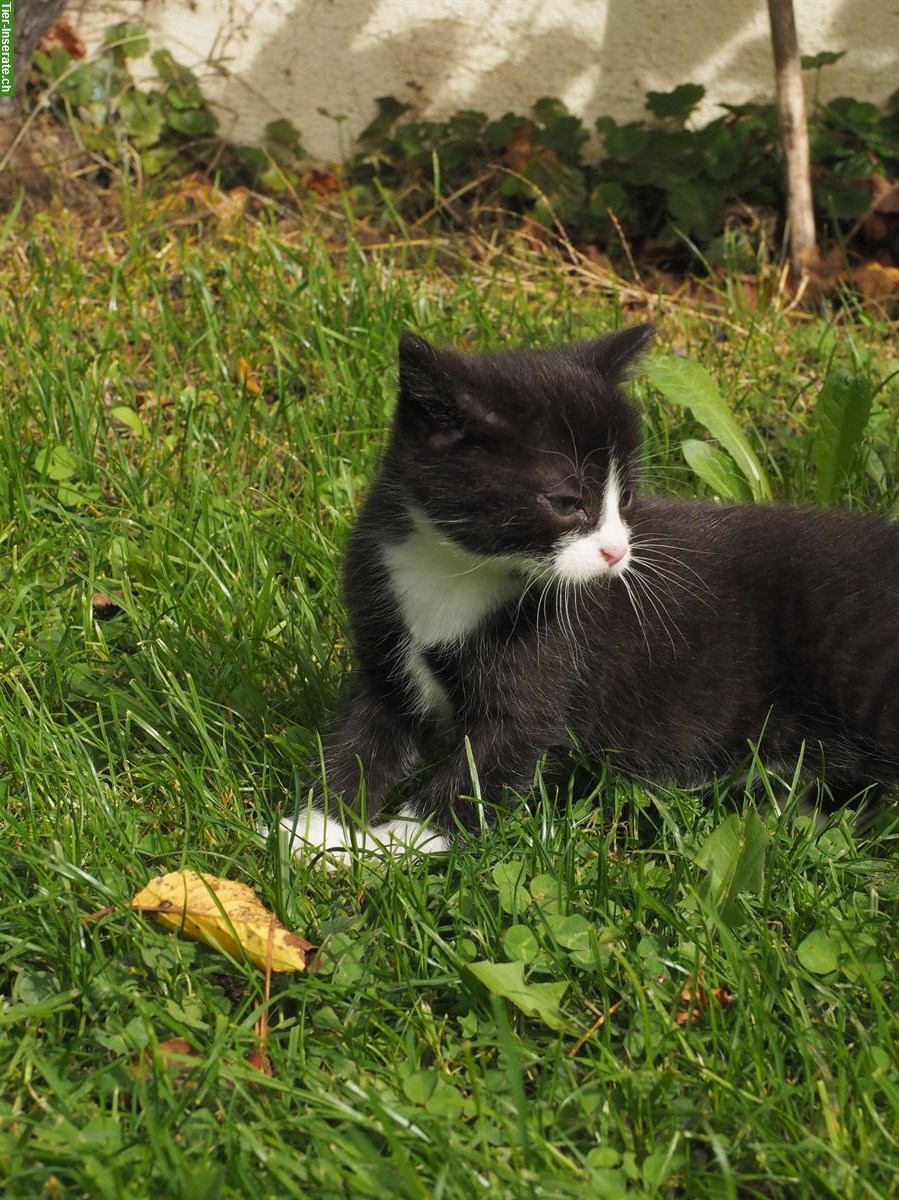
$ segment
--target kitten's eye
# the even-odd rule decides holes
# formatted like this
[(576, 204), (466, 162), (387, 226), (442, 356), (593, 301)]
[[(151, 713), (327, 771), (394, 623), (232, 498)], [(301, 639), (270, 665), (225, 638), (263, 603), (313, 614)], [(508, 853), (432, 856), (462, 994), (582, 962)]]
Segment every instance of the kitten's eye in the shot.
[(568, 517), (573, 515), (579, 511), (581, 507), (581, 500), (580, 496), (574, 495), (550, 495), (545, 497), (548, 504), (557, 515), (564, 517)]
[(633, 501), (634, 498), (632, 489), (626, 487), (620, 492), (619, 499), (619, 507), (623, 509), (629, 507)]

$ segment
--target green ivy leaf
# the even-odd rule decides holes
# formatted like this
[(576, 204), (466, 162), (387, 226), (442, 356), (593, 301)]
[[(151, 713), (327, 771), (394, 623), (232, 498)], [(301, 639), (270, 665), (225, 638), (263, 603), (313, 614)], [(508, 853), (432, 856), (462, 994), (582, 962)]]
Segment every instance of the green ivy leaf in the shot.
[[(213, 134), (217, 126), (217, 119), (209, 109), (204, 108), (173, 109), (168, 112), (166, 118), (167, 125), (178, 132), (193, 137)], [(166, 93), (167, 100), (170, 93)]]
[(488, 123), (485, 127), (483, 133), (484, 145), (489, 152), (500, 153), (507, 148), (513, 135), (522, 124), (524, 119), (516, 113), (508, 112), (501, 117)]
[(164, 128), (164, 120), (159, 97), (153, 94), (146, 94), (132, 88), (121, 98), (119, 111), (125, 131), (139, 149), (147, 149), (158, 142)]
[(871, 129), (878, 126), (881, 121), (881, 112), (877, 105), (867, 101), (859, 101), (849, 97), (837, 97), (826, 104), (826, 112), (835, 117), (838, 122), (847, 124), (854, 127)]
[(580, 166), (580, 152), (582, 146), (589, 136), (580, 118), (572, 114), (561, 100), (544, 97), (535, 102), (532, 109), (533, 118), (541, 127), (534, 132), (534, 142), (554, 150), (562, 162), (570, 166)]
[(98, 75), (94, 64), (84, 63), (76, 67), (71, 73), (60, 82), (57, 93), (61, 99), (66, 101), (76, 108), (82, 108), (90, 102), (98, 86)]
[(291, 122), (283, 117), (270, 122), (265, 126), (264, 135), (266, 141), (280, 147), (286, 148), (299, 158), (304, 152), (299, 132)]
[(837, 52), (827, 51), (822, 51), (813, 55), (800, 55), (801, 69), (808, 70), (818, 69), (824, 66), (832, 65), (841, 60), (845, 56), (846, 51)]
[(724, 192), (706, 181), (683, 183), (667, 191), (666, 206), (669, 216), (681, 231), (692, 239), (704, 242), (710, 239), (723, 227), (726, 196)]
[(804, 938), (797, 948), (797, 957), (801, 965), (812, 974), (825, 975), (837, 970), (839, 963), (839, 943), (822, 929), (816, 929)]
[(195, 75), (186, 67), (176, 61), (168, 50), (162, 49), (154, 52), (150, 58), (158, 76), (163, 83), (178, 90), (183, 93), (188, 93), (195, 89), (199, 93), (199, 88)]
[(492, 876), (499, 893), (499, 905), (506, 913), (516, 913), (527, 907), (531, 900), (525, 884), (526, 865), (523, 860), (514, 859), (497, 864), (492, 871)]
[(711, 903), (724, 923), (735, 926), (742, 913), (736, 901), (740, 893), (759, 894), (763, 888), (765, 858), (769, 834), (763, 822), (753, 810), (741, 818), (736, 812), (729, 817), (708, 836), (694, 858), (695, 865), (706, 870), (707, 874), (698, 889), (699, 897)]
[(600, 222), (611, 226), (610, 211), (621, 220), (627, 219), (633, 212), (625, 188), (618, 181), (606, 181), (596, 184), (591, 190), (588, 203), (588, 212)]
[(73, 478), (78, 474), (79, 462), (65, 446), (59, 445), (52, 448), (45, 448), (39, 451), (35, 459), (35, 466), (39, 473), (56, 482), (66, 481)]
[(547, 925), (552, 935), (559, 944), (566, 949), (574, 951), (584, 951), (590, 948), (591, 923), (582, 916), (576, 914), (567, 916), (556, 915), (547, 917)]
[(662, 119), (671, 118), (679, 120), (686, 120), (704, 98), (706, 90), (704, 85), (685, 83), (668, 92), (648, 91), (645, 106), (656, 117)]
[(71, 55), (62, 46), (54, 46), (48, 54), (38, 48), (35, 52), (32, 60), (35, 67), (43, 74), (54, 80), (59, 79), (69, 67), (72, 61)]
[(389, 134), (400, 117), (410, 110), (411, 105), (401, 102), (395, 96), (389, 95), (376, 98), (375, 102), (378, 110), (376, 117), (370, 123), (358, 136), (357, 143), (363, 150), (377, 147)]
[(568, 987), (566, 982), (529, 984), (524, 981), (524, 962), (497, 963), (485, 961), (468, 964), (465, 969), (492, 994), (507, 1000), (527, 1016), (537, 1018), (551, 1028), (567, 1032), (575, 1032), (573, 1027), (560, 1012), (560, 1003)]
[(103, 42), (104, 46), (125, 58), (141, 57), (149, 52), (149, 40), (144, 26), (139, 23), (125, 21), (108, 27), (105, 32)]
[(511, 960), (531, 963), (536, 959), (539, 952), (539, 946), (536, 936), (530, 928), (522, 924), (514, 924), (506, 930), (503, 939), (503, 948)]
[(652, 131), (642, 122), (635, 122), (619, 125), (610, 117), (599, 117), (594, 125), (603, 140), (606, 155), (610, 158), (628, 161), (638, 159), (643, 155), (651, 138)]
[(167, 167), (176, 162), (179, 157), (177, 147), (158, 145), (144, 151), (141, 156), (141, 164), (145, 175), (150, 176), (158, 175)]
[(258, 147), (244, 146), (232, 147), (231, 155), (243, 174), (247, 175), (255, 186), (260, 177), (269, 167), (269, 159), (265, 152)]
[(458, 1091), (435, 1069), (425, 1069), (408, 1074), (402, 1084), (404, 1096), (411, 1102), (426, 1109), (429, 1113), (439, 1116), (458, 1116), (463, 1110), (465, 1101)]
[(871, 201), (870, 190), (863, 179), (842, 179), (835, 176), (818, 179), (815, 190), (815, 201), (831, 216), (841, 220), (851, 220), (859, 218), (866, 213)]

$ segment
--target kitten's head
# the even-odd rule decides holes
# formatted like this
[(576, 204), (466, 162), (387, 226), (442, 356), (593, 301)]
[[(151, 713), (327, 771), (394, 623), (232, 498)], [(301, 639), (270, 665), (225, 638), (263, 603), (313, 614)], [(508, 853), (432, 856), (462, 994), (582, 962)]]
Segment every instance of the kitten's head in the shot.
[(446, 538), (478, 555), (507, 558), (567, 580), (581, 581), (622, 573), (630, 559), (628, 516), (636, 488), (640, 446), (639, 419), (618, 386), (628, 367), (652, 338), (652, 327), (643, 325), (563, 348), (547, 350), (509, 350), (471, 356), (434, 346), (409, 333), (400, 342), (400, 390), (392, 440), (385, 463), (385, 474)]

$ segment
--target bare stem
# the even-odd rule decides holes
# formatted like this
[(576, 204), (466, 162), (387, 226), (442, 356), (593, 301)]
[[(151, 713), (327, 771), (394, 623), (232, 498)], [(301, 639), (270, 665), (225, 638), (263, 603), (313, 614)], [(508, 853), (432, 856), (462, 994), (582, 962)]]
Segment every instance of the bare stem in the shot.
[(795, 274), (800, 275), (816, 247), (816, 237), (811, 187), (809, 141), (804, 91), (792, 0), (768, 0), (775, 69), (776, 94), (786, 166), (788, 232), (791, 263)]

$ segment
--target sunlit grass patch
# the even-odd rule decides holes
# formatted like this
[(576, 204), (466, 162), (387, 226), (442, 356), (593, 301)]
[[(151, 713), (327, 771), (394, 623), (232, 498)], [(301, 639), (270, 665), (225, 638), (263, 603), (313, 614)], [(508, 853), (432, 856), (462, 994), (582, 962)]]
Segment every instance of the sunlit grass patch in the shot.
[[(821, 825), (801, 813), (789, 782), (767, 776), (751, 795), (731, 780), (701, 793), (640, 786), (594, 764), (561, 788), (538, 772), (527, 808), (513, 807), (486, 840), (439, 859), (357, 864), (333, 873), (287, 859), (277, 837), (258, 830), (300, 801), (348, 665), (339, 580), (341, 548), (378, 454), (394, 395), (396, 341), (406, 327), (463, 346), (555, 343), (657, 313), (660, 349), (694, 358), (710, 371), (779, 498), (811, 500), (817, 492), (807, 435), (812, 401), (835, 366), (862, 372), (879, 391), (860, 453), (836, 499), (865, 509), (895, 506), (899, 476), (894, 330), (872, 319), (784, 317), (773, 301), (754, 311), (727, 297), (706, 311), (615, 293), (559, 259), (514, 247), (476, 264), (447, 248), (336, 246), (260, 223), (222, 237), (138, 224), (86, 246), (77, 231), (37, 226), (14, 243), (2, 278), (5, 391), (0, 411), (0, 788), (4, 850), (0, 863), (0, 1054), (7, 1067), (0, 1095), (0, 1168), (7, 1196), (171, 1197), (290, 1196), (889, 1196), (899, 1172), (897, 837), (892, 809), (860, 828), (846, 815)], [(320, 972), (275, 980), (269, 1012), (271, 1080), (246, 1065), (264, 999), (263, 977), (119, 910), (88, 926), (85, 914), (125, 903), (150, 877), (182, 868), (249, 882), (280, 919), (324, 949)], [(680, 445), (706, 432), (640, 378), (632, 386), (645, 411), (652, 487), (701, 494)], [(516, 964), (560, 1021), (549, 1025), (471, 974), (471, 963)], [(187, 1039), (197, 1056), (176, 1069), (158, 1047), (173, 1036)]]

